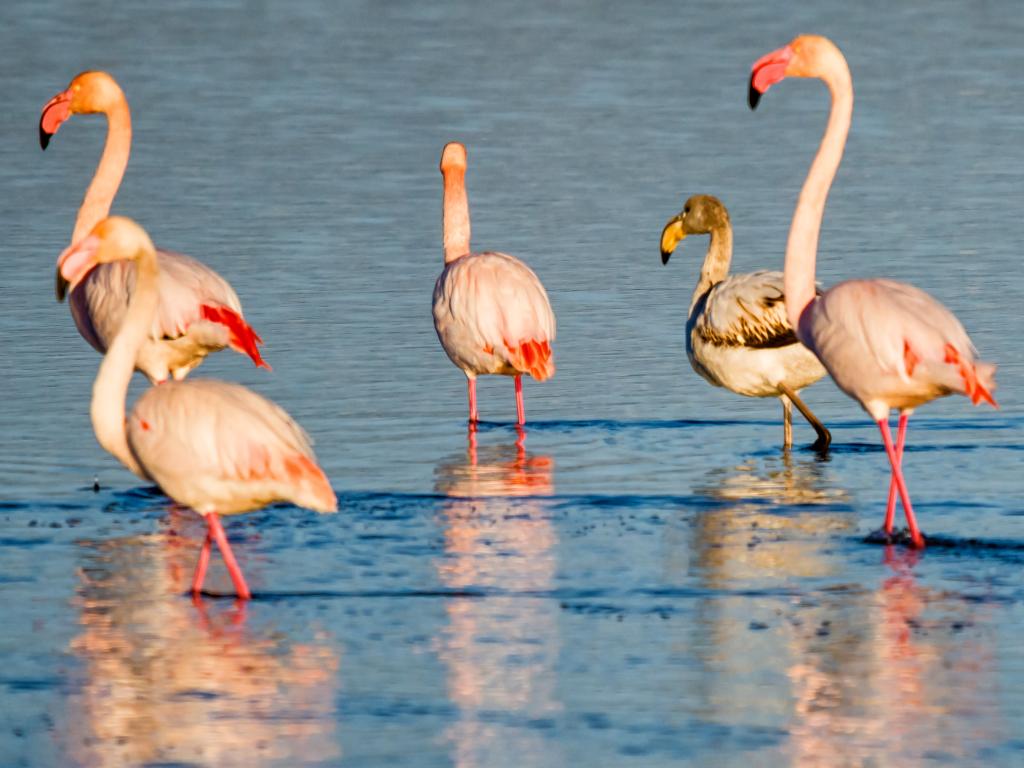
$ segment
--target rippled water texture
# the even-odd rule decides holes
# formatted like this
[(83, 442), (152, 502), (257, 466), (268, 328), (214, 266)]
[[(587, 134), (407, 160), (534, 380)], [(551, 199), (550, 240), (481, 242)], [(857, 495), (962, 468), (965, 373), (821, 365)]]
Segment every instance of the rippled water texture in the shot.
[[(0, 466), (0, 763), (4, 766), (756, 766), (1010, 765), (1024, 760), (1024, 508), (1021, 501), (1021, 305), (1024, 19), (1015, 3), (555, 3), (95, 2), (6, 1), (0, 13), (2, 190)], [(233, 281), (275, 372), (255, 371), (241, 355), (219, 354), (198, 373), (244, 382), (281, 403), (312, 433), (342, 509), (328, 517), (282, 505), (226, 522), (256, 599), (238, 606), (218, 557), (198, 604), (185, 593), (204, 530), (201, 520), (135, 480), (96, 446), (87, 414), (98, 359), (53, 297), (52, 271), (103, 143), (102, 118), (75, 116), (42, 154), (35, 134), (40, 107), (84, 68), (108, 69), (122, 82), (134, 112), (134, 152), (115, 210), (141, 220), (159, 244), (201, 257)], [(937, 543), (921, 555), (864, 542), (882, 520), (888, 478), (875, 426), (827, 380), (804, 394), (836, 436), (827, 459), (803, 447), (784, 455), (778, 403), (740, 399), (705, 385), (685, 362), (681, 327), (706, 242), (690, 237), (664, 268), (657, 249), (661, 227), (691, 193), (715, 193), (731, 208), (739, 270), (781, 266), (789, 217), (829, 108), (821, 83), (793, 80), (773, 89), (754, 115), (744, 105), (749, 64), (804, 30), (829, 34), (846, 50), (858, 92), (853, 128), (822, 231), (819, 280), (882, 274), (915, 282), (953, 308), (999, 373), (999, 412), (951, 399), (928, 406), (911, 423), (905, 469), (924, 529)], [(524, 257), (545, 281), (559, 321), (556, 378), (526, 385), (526, 436), (516, 434), (511, 380), (480, 383), (481, 431), (467, 436), (464, 379), (441, 352), (430, 321), (430, 291), (441, 268), (439, 151), (449, 139), (467, 143), (474, 244)], [(798, 446), (814, 437), (797, 416)]]

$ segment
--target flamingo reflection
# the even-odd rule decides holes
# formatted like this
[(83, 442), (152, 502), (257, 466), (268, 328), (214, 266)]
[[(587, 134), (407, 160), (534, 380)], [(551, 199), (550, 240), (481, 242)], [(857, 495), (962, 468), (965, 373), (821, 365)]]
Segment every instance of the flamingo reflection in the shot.
[[(787, 728), (788, 739), (764, 749), (763, 761), (798, 766), (871, 765), (883, 754), (886, 764), (919, 765), (940, 754), (955, 764), (973, 763), (979, 754), (970, 750), (997, 741), (1000, 730), (991, 643), (976, 629), (993, 607), (971, 601), (954, 592), (921, 586), (915, 576), (919, 553), (902, 549), (886, 549), (879, 565), (886, 571), (876, 587), (841, 576), (850, 568), (850, 548), (836, 549), (837, 533), (853, 538), (857, 523), (844, 491), (828, 479), (828, 464), (783, 455), (714, 472), (701, 492), (720, 504), (700, 514), (691, 557), (710, 596), (700, 604), (691, 644), (702, 663), (698, 690), (708, 716), (725, 724), (775, 722)], [(873, 562), (865, 567), (870, 579), (878, 578)], [(774, 696), (764, 695), (769, 680)]]
[(874, 593), (868, 593), (857, 609), (861, 626), (846, 625), (828, 643), (797, 626), (792, 633), (793, 662), (788, 671), (794, 696), (791, 748), (792, 764), (802, 766), (832, 765), (839, 754), (846, 765), (868, 765), (881, 754), (894, 764), (910, 766), (932, 764), (939, 755), (953, 764), (975, 764), (980, 752), (1007, 735), (992, 694), (996, 691), (994, 649), (984, 633), (973, 628), (988, 620), (989, 608), (945, 591), (921, 586), (913, 575), (920, 553), (886, 547), (882, 563), (891, 571)]
[(181, 597), (189, 585), (190, 546), (175, 546), (179, 538), (166, 530), (160, 534), (84, 543), (85, 558), (78, 595), (81, 631), (71, 642), (71, 652), (81, 660), (82, 681), (68, 699), (67, 726), (61, 729), (68, 765), (127, 766), (162, 763), (231, 766), (277, 765), (301, 757), (303, 762), (341, 758), (333, 723), (340, 660), (329, 635), (323, 631), (305, 630), (300, 641), (279, 630), (250, 628), (244, 603), (193, 603)]
[(543, 594), (552, 588), (557, 568), (557, 535), (542, 497), (553, 492), (551, 457), (528, 454), (525, 448), (525, 434), (520, 428), (515, 446), (478, 446), (476, 429), (470, 429), (466, 454), (444, 460), (435, 471), (435, 490), (452, 498), (444, 504), (445, 556), (436, 563), (441, 581), (452, 590), (484, 590), (485, 597), (453, 597), (447, 604), (448, 625), (439, 640), (440, 655), (448, 670), (448, 693), (459, 712), (457, 721), (447, 729), (454, 764), (459, 767), (560, 764), (558, 747), (538, 725), (560, 713), (553, 670), (559, 653), (559, 602)]

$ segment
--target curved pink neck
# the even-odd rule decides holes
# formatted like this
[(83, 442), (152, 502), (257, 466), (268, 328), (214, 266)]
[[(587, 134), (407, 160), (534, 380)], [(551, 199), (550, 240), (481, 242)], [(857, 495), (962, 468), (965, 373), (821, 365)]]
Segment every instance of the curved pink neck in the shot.
[(470, 238), (471, 232), (468, 199), (465, 184), (465, 169), (461, 168), (447, 169), (443, 175), (444, 181), (443, 204), (443, 243), (445, 264), (449, 263), (465, 255), (470, 252)]
[(150, 479), (136, 460), (128, 445), (126, 429), (126, 399), (138, 352), (148, 336), (158, 305), (158, 269), (155, 251), (144, 250), (138, 255), (135, 288), (121, 327), (107, 351), (94, 383), (91, 405), (91, 417), (96, 437), (101, 446), (113, 455), (135, 474), (145, 479)]
[(108, 131), (104, 150), (94, 175), (79, 209), (71, 242), (76, 243), (89, 234), (100, 221), (107, 217), (123, 177), (129, 158), (132, 134), (130, 111), (127, 102), (122, 95), (119, 101), (104, 112), (108, 121)]
[(829, 86), (832, 102), (829, 120), (819, 148), (800, 193), (789, 234), (785, 256), (784, 279), (785, 299), (789, 321), (800, 339), (799, 318), (815, 297), (815, 264), (820, 229), (828, 193), (841, 161), (852, 117), (853, 99), (852, 83), (848, 67), (841, 53), (836, 49), (832, 55), (822, 56), (822, 66), (817, 75)]

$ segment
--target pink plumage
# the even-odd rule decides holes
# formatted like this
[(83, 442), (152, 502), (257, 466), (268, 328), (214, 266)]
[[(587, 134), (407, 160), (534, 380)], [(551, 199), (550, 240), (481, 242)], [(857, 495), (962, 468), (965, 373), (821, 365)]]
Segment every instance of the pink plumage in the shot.
[(107, 350), (93, 389), (91, 413), (96, 436), (101, 445), (139, 476), (156, 482), (169, 497), (205, 516), (209, 529), (193, 582), (194, 592), (201, 589), (213, 541), (218, 542), (240, 598), (251, 596), (217, 516), (245, 512), (281, 500), (322, 512), (335, 512), (338, 502), (322, 469), (318, 466), (308, 437), (281, 407), (240, 385), (206, 379), (165, 383), (144, 392), (126, 419), (125, 400), (133, 366), (158, 309), (159, 260), (147, 234), (131, 220), (111, 217), (98, 224), (91, 234), (63, 253), (57, 267), (70, 282), (101, 264), (115, 264), (129, 259), (136, 263), (135, 285), (120, 328)]
[[(750, 85), (750, 105), (755, 108), (761, 93), (787, 76), (820, 78), (829, 86), (832, 102), (828, 125), (800, 195), (789, 234), (785, 265), (785, 289), (788, 316), (800, 340), (817, 355), (840, 388), (859, 403), (879, 425), (892, 470), (892, 480), (883, 530), (888, 537), (892, 532), (897, 491), (903, 504), (913, 545), (920, 548), (925, 545), (914, 515), (901, 467), (908, 416), (920, 405), (949, 394), (964, 394), (976, 404), (984, 401), (996, 406), (993, 396), (995, 365), (977, 361), (975, 348), (960, 322), (945, 306), (917, 287), (885, 279), (863, 279), (843, 281), (816, 297), (814, 278), (817, 244), (827, 195), (841, 160), (852, 117), (853, 89), (848, 64), (839, 49), (827, 38), (805, 34), (754, 62)], [(887, 420), (892, 408), (900, 410), (897, 441), (894, 447)]]
[(434, 325), (442, 346), (450, 359), (467, 376), (471, 423), (478, 420), (475, 386), (476, 376), (488, 374), (509, 375), (515, 378), (518, 424), (526, 423), (522, 395), (521, 374), (527, 373), (540, 382), (554, 375), (555, 367), (551, 345), (555, 338), (556, 323), (545, 289), (536, 274), (518, 258), (499, 252), (471, 253), (469, 208), (465, 186), (466, 152), (462, 144), (450, 143), (444, 149), (440, 165), (444, 180), (443, 227), (445, 266), (435, 285), (433, 300)]
[[(257, 366), (269, 368), (259, 353), (260, 338), (245, 321), (240, 301), (229, 283), (213, 270), (189, 256), (159, 249), (159, 309), (134, 365), (155, 384), (171, 377), (180, 381), (210, 353), (229, 347), (249, 356)], [(126, 98), (115, 80), (106, 72), (85, 72), (76, 77), (65, 91), (59, 93), (44, 106), (40, 120), (40, 139), (44, 150), (62, 123), (77, 113), (103, 113), (108, 119), (107, 141), (97, 170), (78, 212), (72, 244), (85, 237), (98, 222), (107, 216), (129, 160), (131, 137), (131, 118)], [(80, 334), (100, 353), (105, 353), (120, 327), (135, 280), (135, 263), (126, 262), (99, 265), (70, 286), (69, 306)], [(67, 287), (58, 275), (58, 298), (62, 299)]]

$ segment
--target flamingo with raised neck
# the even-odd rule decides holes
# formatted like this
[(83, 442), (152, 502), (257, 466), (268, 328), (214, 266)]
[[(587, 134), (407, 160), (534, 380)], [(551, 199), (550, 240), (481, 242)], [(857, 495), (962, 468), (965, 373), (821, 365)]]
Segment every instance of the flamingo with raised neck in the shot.
[(733, 246), (733, 236), (728, 210), (715, 196), (696, 194), (687, 200), (681, 212), (665, 225), (661, 239), (662, 264), (666, 264), (680, 242), (689, 235), (711, 235), (699, 278), (691, 298), (686, 326), (686, 352), (692, 368), (711, 384), (748, 397), (778, 397), (783, 405), (785, 449), (792, 446), (792, 404), (796, 406), (816, 432), (815, 449), (826, 450), (831, 440), (830, 433), (799, 397), (799, 391), (822, 378), (826, 372), (815, 356), (798, 341), (786, 315), (782, 272), (761, 271), (729, 275)]
[[(891, 538), (897, 492), (904, 508), (913, 547), (924, 547), (925, 540), (917, 524), (901, 467), (908, 419), (914, 409), (938, 397), (962, 393), (975, 404), (985, 401), (994, 406), (995, 365), (976, 360), (976, 349), (958, 319), (941, 303), (915, 286), (886, 279), (858, 279), (841, 282), (818, 296), (815, 292), (815, 266), (819, 234), (827, 196), (841, 160), (851, 121), (853, 105), (852, 79), (844, 56), (835, 44), (823, 36), (801, 35), (785, 46), (757, 59), (752, 68), (748, 93), (750, 107), (755, 109), (763, 92), (786, 77), (819, 78), (829, 87), (832, 103), (826, 130), (799, 196), (786, 247), (784, 275), (788, 317), (800, 340), (816, 354), (842, 391), (858, 402), (878, 425), (891, 467), (892, 480), (882, 533)], [(894, 447), (888, 421), (891, 409), (900, 410), (897, 439)]]
[(149, 236), (139, 225), (124, 217), (109, 217), (95, 226), (91, 233), (61, 253), (57, 270), (72, 283), (100, 265), (130, 260), (136, 264), (134, 288), (122, 324), (106, 352), (93, 387), (91, 417), (98, 443), (139, 477), (156, 482), (167, 496), (203, 515), (209, 527), (193, 580), (193, 593), (201, 591), (214, 540), (218, 544), (240, 599), (252, 596), (225, 535), (218, 515), (250, 511), (280, 500), (321, 512), (335, 512), (338, 501), (322, 469), (318, 466), (307, 435), (282, 408), (241, 385), (208, 379), (169, 382), (145, 391), (126, 418), (127, 391), (139, 349), (145, 342), (159, 305), (159, 260)]
[(518, 425), (525, 423), (521, 375), (527, 373), (539, 382), (554, 376), (555, 367), (551, 345), (555, 338), (556, 322), (545, 290), (537, 275), (524, 263), (511, 255), (492, 251), (473, 253), (470, 248), (470, 215), (465, 183), (467, 163), (466, 149), (462, 144), (453, 142), (444, 147), (440, 164), (444, 183), (443, 206), (443, 243), (445, 267), (436, 282), (433, 297), (433, 318), (438, 338), (451, 361), (464, 372), (468, 380), (469, 422), (474, 425), (478, 420), (476, 377), (487, 374), (514, 376)]
[[(258, 347), (263, 341), (245, 321), (239, 299), (229, 283), (213, 270), (193, 258), (175, 252), (157, 250), (160, 269), (159, 306), (149, 334), (141, 346), (134, 366), (156, 384), (170, 377), (180, 381), (210, 353), (229, 347), (250, 357), (258, 367), (270, 368), (261, 357)], [(71, 242), (77, 243), (108, 215), (128, 162), (132, 135), (130, 110), (122, 89), (108, 73), (88, 70), (73, 79), (67, 89), (54, 96), (42, 109), (39, 126), (40, 145), (45, 151), (51, 138), (73, 114), (103, 113), (109, 124), (103, 154), (77, 214)], [(105, 353), (121, 324), (135, 277), (133, 261), (101, 265), (70, 284), (57, 274), (57, 298), (61, 301), (70, 290), (69, 307), (80, 334), (100, 353)]]

